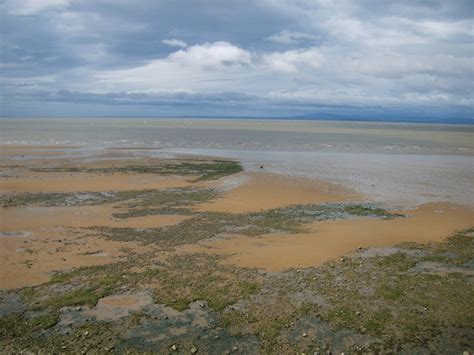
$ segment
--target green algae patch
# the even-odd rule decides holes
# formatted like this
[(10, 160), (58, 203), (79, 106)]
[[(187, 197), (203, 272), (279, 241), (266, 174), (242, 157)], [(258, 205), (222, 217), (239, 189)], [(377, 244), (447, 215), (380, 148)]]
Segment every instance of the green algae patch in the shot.
[[(80, 206), (110, 204), (111, 203), (125, 203), (124, 208), (127, 208), (127, 212), (114, 214), (114, 217), (120, 218), (124, 218), (155, 214), (171, 214), (177, 211), (182, 212), (196, 204), (207, 201), (217, 196), (217, 192), (213, 189), (205, 188), (186, 188), (156, 189), (100, 192), (49, 193), (27, 193), (11, 194), (0, 196), (0, 205), (5, 208), (10, 207), (40, 206), (49, 207)], [(153, 214), (147, 211), (153, 209)]]
[(239, 162), (228, 160), (217, 160), (167, 160), (148, 165), (137, 165), (117, 166), (97, 168), (56, 166), (48, 167), (33, 167), (29, 170), (36, 172), (53, 172), (76, 173), (93, 173), (112, 174), (116, 173), (129, 174), (149, 174), (166, 175), (189, 176), (195, 177), (195, 181), (214, 180), (226, 176), (241, 172), (243, 169)]
[[(399, 218), (404, 216), (368, 205), (339, 204), (309, 205), (296, 205), (259, 212), (245, 213), (240, 214), (217, 212), (199, 212), (189, 209), (185, 210), (193, 217), (172, 226), (154, 228), (93, 227), (89, 229), (97, 235), (110, 240), (127, 242), (134, 241), (149, 244), (153, 243), (163, 247), (174, 247), (180, 245), (193, 243), (206, 239), (217, 237), (224, 234), (238, 234), (255, 237), (265, 234), (281, 232), (292, 233), (306, 232), (305, 224), (315, 221), (331, 219), (342, 219), (359, 217), (382, 218)], [(175, 208), (184, 208), (209, 199), (215, 195), (213, 191), (204, 190), (204, 191), (191, 191), (189, 196), (181, 192), (182, 199), (167, 201), (168, 205), (164, 207), (176, 212)], [(145, 208), (150, 208), (150, 204), (139, 201), (129, 204), (130, 211), (119, 214), (123, 219), (131, 215), (135, 215), (134, 211), (144, 211), (137, 214), (149, 214)]]

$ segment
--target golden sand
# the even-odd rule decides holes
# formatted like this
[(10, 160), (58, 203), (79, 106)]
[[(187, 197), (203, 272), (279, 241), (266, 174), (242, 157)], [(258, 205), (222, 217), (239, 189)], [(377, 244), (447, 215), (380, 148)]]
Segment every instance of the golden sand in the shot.
[[(112, 204), (98, 206), (2, 208), (0, 212), (0, 288), (15, 288), (43, 283), (48, 280), (53, 272), (66, 270), (80, 266), (96, 265), (116, 262), (127, 255), (128, 250), (138, 253), (145, 253), (158, 247), (144, 246), (138, 243), (111, 241), (91, 236), (86, 228), (97, 226), (142, 228), (161, 227), (179, 223), (190, 216), (147, 216), (118, 220), (111, 215), (121, 210)], [(10, 174), (0, 178), (0, 193), (25, 192), (61, 192), (157, 189), (173, 187), (200, 186), (220, 187), (230, 179), (236, 179), (241, 184), (221, 194), (219, 198), (199, 206), (199, 211), (213, 211), (239, 213), (282, 207), (294, 204), (301, 204), (364, 200), (363, 196), (358, 195), (344, 187), (325, 182), (263, 173), (243, 173), (212, 182), (190, 183), (191, 177), (166, 177), (149, 174), (49, 173), (35, 173), (21, 166), (56, 166), (99, 167), (122, 166), (133, 164), (155, 164), (158, 159), (146, 158), (138, 161), (133, 157), (127, 160), (125, 153), (113, 151), (99, 154), (101, 160), (86, 160), (82, 158), (64, 158), (46, 157), (40, 160), (13, 160), (0, 157), (0, 162)], [(390, 246), (406, 241), (419, 242), (438, 241), (455, 231), (472, 226), (474, 219), (474, 211), (470, 208), (445, 203), (421, 205), (418, 209), (404, 212), (411, 214), (408, 218), (385, 220), (370, 218), (316, 222), (308, 225), (308, 232), (299, 234), (272, 234), (259, 237), (232, 236), (178, 248), (177, 252), (201, 252), (226, 255), (225, 263), (241, 266), (262, 268), (271, 271), (278, 271), (293, 267), (316, 266), (327, 260), (339, 257), (359, 247)], [(4, 150), (36, 152), (33, 147), (24, 148), (15, 146)], [(49, 151), (44, 147), (37, 147), (38, 151)], [(123, 160), (114, 160), (115, 154)], [(56, 146), (51, 151), (60, 152)]]
[(456, 231), (471, 227), (474, 220), (474, 209), (446, 203), (432, 203), (420, 206), (417, 210), (403, 211), (411, 215), (407, 218), (401, 218), (386, 220), (371, 218), (357, 218), (345, 220), (335, 220), (315, 222), (308, 226), (311, 231), (307, 233), (295, 234), (272, 234), (259, 237), (235, 236), (220, 240), (203, 243), (199, 246), (187, 246), (182, 249), (188, 252), (200, 252), (230, 255), (224, 262), (238, 266), (260, 268), (270, 271), (280, 271), (294, 267), (304, 267), (317, 266), (328, 260), (340, 257), (360, 247), (376, 247), (391, 246), (404, 242), (422, 242), (439, 241)]
[(321, 203), (354, 200), (360, 200), (362, 197), (339, 185), (333, 184), (326, 182), (295, 177), (291, 177), (266, 173), (244, 173), (243, 175), (249, 179), (243, 179), (243, 183), (239, 186), (225, 193), (221, 197), (199, 206), (199, 210), (203, 211), (240, 213), (258, 211), (269, 209), (282, 207), (295, 204), (300, 204)]

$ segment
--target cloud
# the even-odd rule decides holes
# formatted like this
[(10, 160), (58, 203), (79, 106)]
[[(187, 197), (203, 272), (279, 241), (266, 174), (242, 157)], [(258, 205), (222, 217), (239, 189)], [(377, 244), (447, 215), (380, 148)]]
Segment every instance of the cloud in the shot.
[(7, 10), (9, 14), (15, 15), (19, 15), (23, 16), (32, 15), (45, 10), (66, 8), (70, 4), (71, 0), (7, 0), (6, 5)]
[(280, 32), (272, 35), (267, 38), (269, 41), (280, 44), (296, 44), (307, 41), (314, 41), (318, 39), (318, 37), (314, 35), (306, 33), (298, 32), (293, 32), (288, 30), (284, 30)]
[[(474, 100), (474, 62), (471, 0), (446, 1), (439, 0), (414, 2), (407, 0), (386, 3), (375, 0), (346, 1), (306, 0), (239, 0), (198, 2), (138, 0), (134, 2), (123, 0), (43, 0), (1, 0), (0, 42), (2, 77), (2, 103), (7, 99), (9, 107), (20, 107), (28, 102), (31, 109), (41, 107), (42, 97), (47, 97), (51, 106), (56, 101), (72, 105), (76, 94), (78, 105), (86, 105), (87, 100), (110, 107), (120, 104), (123, 110), (128, 103), (137, 110), (140, 104), (171, 95), (169, 100), (156, 100), (157, 109), (176, 99), (178, 112), (188, 101), (201, 110), (217, 110), (226, 106), (216, 98), (223, 93), (234, 93), (220, 98), (231, 100), (236, 116), (248, 106), (259, 112), (275, 112), (274, 106), (302, 112), (331, 102), (331, 111), (337, 107), (396, 107), (402, 112), (402, 107), (417, 107), (418, 111), (460, 112), (471, 117)], [(110, 99), (118, 93), (125, 93), (122, 98)], [(66, 101), (60, 93), (70, 92)], [(198, 105), (199, 99), (207, 105)]]
[(228, 42), (222, 41), (211, 43), (206, 43), (199, 45), (194, 45), (171, 54), (167, 59), (170, 62), (178, 63), (184, 65), (216, 66), (238, 64), (244, 65), (245, 64), (250, 64), (251, 60), (251, 54), (245, 50)]
[(298, 67), (302, 66), (314, 68), (320, 68), (324, 61), (324, 58), (321, 52), (318, 48), (308, 48), (310, 49), (298, 50), (291, 50), (283, 52), (275, 52), (263, 55), (262, 60), (265, 65), (269, 66), (272, 70), (281, 72), (294, 73), (298, 71)]
[(177, 39), (166, 39), (162, 40), (162, 43), (171, 46), (186, 48), (188, 46), (187, 43), (181, 40)]

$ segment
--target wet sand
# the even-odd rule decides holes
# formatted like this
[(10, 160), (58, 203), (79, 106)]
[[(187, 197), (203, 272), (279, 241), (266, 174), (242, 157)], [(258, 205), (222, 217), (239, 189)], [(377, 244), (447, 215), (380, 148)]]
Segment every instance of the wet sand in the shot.
[(80, 192), (84, 191), (93, 192), (130, 190), (151, 189), (159, 189), (188, 186), (189, 184), (185, 178), (175, 177), (166, 177), (149, 174), (132, 175), (128, 174), (115, 174), (111, 175), (86, 173), (38, 173), (26, 172), (20, 177), (2, 178), (0, 185), (0, 193), (15, 192)]
[(415, 242), (419, 243), (436, 242), (441, 240), (457, 231), (471, 227), (474, 220), (474, 213), (473, 209), (447, 203), (421, 205), (417, 210), (399, 211), (410, 215), (406, 218), (401, 218), (386, 220), (371, 218), (357, 218), (346, 220), (335, 220), (316, 222), (308, 225), (309, 233), (293, 234), (275, 234), (265, 235), (258, 238), (243, 236), (230, 236), (225, 239), (202, 243), (200, 247), (192, 246), (183, 247), (188, 252), (201, 252), (213, 254), (225, 254), (230, 256), (223, 263), (246, 267), (255, 267), (274, 272), (282, 271), (289, 268), (319, 266), (324, 262), (347, 254), (359, 248), (380, 247), (393, 246), (403, 242)]
[(204, 211), (217, 212), (244, 213), (282, 207), (295, 204), (305, 204), (350, 201), (356, 201), (361, 199), (361, 196), (348, 189), (343, 186), (321, 181), (295, 177), (266, 173), (245, 173), (238, 176), (233, 176), (226, 178), (223, 184), (232, 183), (232, 180), (236, 181), (235, 187), (223, 193), (221, 197), (199, 206), (199, 210)]
[[(18, 157), (23, 151), (46, 152), (41, 161), (2, 158), (3, 172), (0, 182), (0, 194), (27, 192), (88, 192), (152, 189), (193, 186), (213, 187), (222, 192), (217, 198), (196, 207), (196, 211), (239, 213), (258, 211), (298, 204), (358, 201), (364, 201), (364, 197), (343, 186), (328, 182), (259, 172), (246, 172), (212, 181), (192, 183), (190, 177), (161, 176), (153, 174), (114, 174), (69, 172), (33, 172), (25, 167), (71, 166), (92, 167), (123, 166), (133, 163), (152, 164), (158, 160), (148, 158), (138, 159), (125, 153), (114, 152), (108, 153), (100, 152), (98, 159), (86, 158), (56, 158), (49, 153), (61, 153), (58, 148), (34, 147), (11, 147), (6, 149)], [(142, 216), (119, 220), (112, 217), (112, 213), (121, 211), (117, 205), (106, 204), (97, 206), (65, 207), (24, 207), (2, 208), (0, 214), (0, 288), (8, 289), (43, 283), (48, 280), (54, 271), (68, 270), (75, 267), (117, 262), (126, 255), (125, 249), (138, 253), (148, 252), (151, 247), (132, 242), (120, 242), (100, 239), (87, 233), (87, 228), (94, 226), (148, 228), (176, 225), (190, 217), (177, 215)], [(177, 253), (192, 253), (201, 252), (228, 256), (224, 263), (233, 265), (279, 271), (295, 267), (317, 266), (327, 260), (337, 258), (359, 247), (390, 246), (403, 242), (421, 242), (438, 241), (455, 231), (472, 226), (474, 219), (474, 212), (472, 208), (446, 203), (421, 205), (417, 210), (401, 211), (411, 215), (407, 218), (384, 220), (369, 218), (316, 222), (307, 226), (308, 232), (297, 234), (269, 234), (257, 237), (225, 236), (178, 248)]]

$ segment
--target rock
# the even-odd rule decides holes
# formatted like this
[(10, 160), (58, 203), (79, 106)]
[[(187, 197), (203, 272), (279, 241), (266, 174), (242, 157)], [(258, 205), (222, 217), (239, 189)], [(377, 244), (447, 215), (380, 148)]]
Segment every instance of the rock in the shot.
[(307, 337), (308, 336), (307, 333), (303, 333), (302, 335), (303, 337)]
[(360, 311), (356, 311), (356, 315), (359, 316), (361, 315), (361, 312)]
[(361, 327), (360, 330), (361, 333), (364, 334), (365, 334), (367, 330), (366, 329), (365, 327)]
[(263, 169), (263, 165), (262, 166), (261, 164), (260, 169)]
[(194, 345), (191, 349), (191, 353), (193, 354), (197, 353), (198, 350)]
[(344, 262), (345, 260), (344, 256), (343, 258), (342, 256), (340, 259), (341, 262)]
[(205, 306), (205, 304), (204, 303), (200, 303), (199, 306), (200, 308), (204, 308)]
[(219, 339), (219, 335), (215, 335), (214, 338), (215, 339)]
[(177, 351), (177, 346), (178, 345), (174, 344), (171, 346), (171, 350), (173, 351)]
[(79, 306), (75, 308), (76, 311), (80, 311), (83, 309)]
[(84, 336), (88, 336), (90, 334), (89, 331), (85, 331), (84, 334)]
[(236, 347), (235, 345), (232, 349), (233, 351), (237, 351), (238, 349), (237, 345)]

